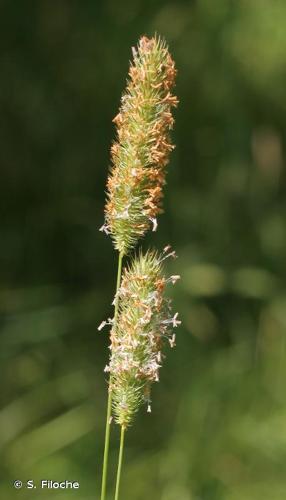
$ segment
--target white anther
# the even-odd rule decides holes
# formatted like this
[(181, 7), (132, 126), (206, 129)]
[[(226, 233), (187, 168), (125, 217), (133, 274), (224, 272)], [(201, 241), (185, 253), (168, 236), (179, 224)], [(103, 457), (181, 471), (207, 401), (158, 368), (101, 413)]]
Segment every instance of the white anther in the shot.
[(105, 224), (104, 224), (100, 227), (99, 231), (103, 232), (108, 235), (110, 232), (110, 231), (107, 225)]
[(174, 284), (181, 278), (180, 275), (174, 275), (170, 276), (170, 277), (172, 284)]
[(114, 320), (112, 318), (108, 318), (107, 321), (101, 321), (103, 322), (99, 325), (98, 329), (99, 331), (103, 329), (104, 327), (104, 326), (108, 325), (112, 325)]
[(172, 321), (173, 327), (176, 327), (182, 323), (180, 322), (182, 321), (178, 320), (177, 321), (178, 313), (175, 313), (174, 318), (173, 316)]
[(160, 323), (164, 325), (172, 324), (173, 327), (176, 327), (181, 324), (181, 321), (179, 320), (177, 320), (178, 313), (176, 313), (173, 318), (169, 318), (166, 320), (164, 320)]
[(102, 321), (100, 325), (98, 326), (98, 330), (101, 331), (104, 327), (105, 325), (106, 327), (107, 322), (106, 321)]
[(168, 252), (171, 248), (171, 245), (168, 244), (168, 245), (164, 247), (163, 251), (164, 253)]
[(153, 226), (152, 231), (154, 232), (156, 231), (158, 226), (157, 219), (155, 218), (150, 217), (150, 221), (152, 222)]
[(177, 335), (173, 334), (171, 339), (169, 339), (169, 342), (172, 349), (176, 344), (175, 342), (176, 340), (176, 336)]

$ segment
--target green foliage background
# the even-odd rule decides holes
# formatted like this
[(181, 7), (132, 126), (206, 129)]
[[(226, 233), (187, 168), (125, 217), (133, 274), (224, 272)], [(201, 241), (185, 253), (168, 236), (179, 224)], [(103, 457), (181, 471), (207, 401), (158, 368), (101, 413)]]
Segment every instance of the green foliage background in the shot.
[[(170, 242), (176, 249), (180, 259), (169, 264), (170, 271), (183, 277), (173, 291), (174, 306), (184, 323), (178, 332), (177, 348), (167, 354), (160, 383), (154, 387), (152, 415), (142, 411), (128, 434), (122, 485), (122, 500), (284, 500), (286, 496), (286, 401), (285, 396), (286, 270), (285, 130), (286, 114), (286, 5), (284, 0), (222, 0), (172, 1), (112, 0), (14, 2), (0, 1), (1, 44), (0, 65), (1, 270), (0, 302), (1, 316), (1, 391), (0, 434), (2, 479), (0, 489), (0, 499), (90, 500), (99, 497), (106, 399), (106, 387), (103, 368), (107, 360), (108, 332), (98, 334), (97, 325), (111, 313), (116, 271), (116, 255), (109, 240), (97, 230), (103, 224), (104, 190), (114, 129), (112, 123), (126, 79), (131, 49), (141, 34), (151, 35), (156, 31), (166, 37), (179, 69), (177, 91), (180, 100), (173, 139), (178, 147), (172, 156), (165, 196), (165, 214), (160, 218), (158, 232), (145, 239), (143, 248), (153, 244), (159, 248)], [(12, 489), (13, 479), (79, 480), (81, 489), (72, 491)], [(118, 432), (113, 430), (110, 465), (110, 496), (112, 500), (114, 470), (117, 456)]]

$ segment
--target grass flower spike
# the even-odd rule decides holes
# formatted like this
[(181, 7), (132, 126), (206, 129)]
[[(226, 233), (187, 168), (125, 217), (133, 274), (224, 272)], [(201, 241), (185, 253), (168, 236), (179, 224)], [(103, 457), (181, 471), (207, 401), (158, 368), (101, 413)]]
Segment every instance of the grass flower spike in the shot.
[(170, 301), (165, 295), (165, 289), (167, 282), (175, 283), (179, 276), (172, 276), (167, 279), (162, 274), (162, 261), (174, 252), (167, 253), (168, 247), (163, 255), (159, 255), (155, 252), (149, 251), (145, 255), (141, 254), (133, 260), (129, 268), (125, 269), (119, 291), (119, 307), (117, 325), (111, 332), (111, 352), (110, 363), (106, 370), (110, 372), (110, 388), (112, 392), (113, 412), (115, 420), (121, 427), (126, 428), (131, 424), (136, 413), (142, 403), (146, 401), (150, 412), (150, 388), (153, 382), (159, 381), (159, 370), (163, 359), (162, 350), (165, 341), (169, 341), (172, 348), (175, 344), (175, 335), (172, 329), (180, 324), (175, 313), (172, 317)]
[(116, 249), (122, 254), (127, 254), (134, 246), (138, 240), (150, 228), (157, 229), (157, 216), (161, 211), (162, 188), (165, 183), (166, 167), (169, 160), (169, 155), (174, 146), (170, 143), (169, 132), (173, 126), (174, 120), (171, 112), (173, 107), (177, 105), (178, 99), (171, 93), (175, 82), (176, 70), (172, 59), (164, 41), (157, 37), (149, 39), (145, 36), (140, 39), (137, 49), (133, 48), (133, 62), (130, 67), (126, 91), (122, 97), (120, 111), (114, 119), (117, 129), (117, 139), (111, 150), (112, 166), (107, 184), (107, 201), (105, 209), (105, 224), (101, 229), (111, 234)]
[(145, 401), (150, 412), (150, 392), (152, 383), (159, 380), (159, 371), (163, 357), (162, 350), (166, 340), (172, 347), (176, 344), (173, 328), (180, 324), (176, 314), (172, 317), (170, 300), (165, 296), (165, 289), (168, 282), (175, 283), (179, 276), (164, 277), (162, 273), (162, 262), (169, 256), (175, 254), (166, 247), (161, 255), (153, 251), (147, 252), (144, 256), (141, 252), (122, 273), (123, 258), (134, 248), (139, 239), (150, 229), (157, 230), (157, 217), (162, 211), (163, 187), (166, 181), (166, 167), (169, 161), (170, 153), (174, 147), (170, 140), (170, 131), (173, 127), (172, 109), (179, 102), (172, 92), (175, 83), (176, 69), (166, 43), (159, 37), (148, 38), (144, 35), (139, 41), (137, 48), (132, 48), (133, 60), (130, 66), (126, 90), (122, 97), (119, 112), (114, 119), (117, 135), (111, 150), (111, 167), (107, 183), (107, 199), (105, 207), (105, 221), (101, 230), (111, 235), (115, 249), (119, 251), (116, 290), (114, 303), (114, 317), (101, 323), (99, 331), (106, 325), (111, 325), (110, 363), (104, 370), (109, 373), (109, 380), (101, 490), (101, 500), (106, 500), (111, 416), (121, 428), (115, 492), (114, 500), (119, 500), (120, 481), (123, 457), (125, 429), (131, 424), (141, 404)]

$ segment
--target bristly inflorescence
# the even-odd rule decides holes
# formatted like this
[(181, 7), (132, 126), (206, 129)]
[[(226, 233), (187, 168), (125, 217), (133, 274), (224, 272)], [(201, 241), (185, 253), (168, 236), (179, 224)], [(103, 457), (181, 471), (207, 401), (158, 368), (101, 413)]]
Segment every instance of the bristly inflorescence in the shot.
[(169, 160), (169, 155), (174, 146), (170, 143), (169, 131), (173, 128), (174, 119), (171, 112), (172, 108), (177, 105), (178, 99), (171, 92), (175, 82), (176, 69), (165, 42), (158, 37), (148, 38), (144, 36), (140, 39), (137, 49), (133, 48), (133, 61), (130, 66), (126, 92), (122, 97), (120, 111), (114, 119), (117, 129), (117, 139), (111, 149), (112, 166), (107, 184), (107, 201), (105, 209), (105, 224), (101, 229), (111, 234), (116, 249), (125, 255), (133, 247), (141, 236), (151, 227), (155, 230), (157, 226), (157, 216), (161, 211), (162, 188), (165, 183), (166, 167)]
[(172, 348), (175, 344), (175, 335), (172, 330), (180, 323), (176, 314), (172, 317), (170, 300), (165, 295), (165, 286), (170, 282), (174, 284), (180, 276), (164, 277), (162, 273), (162, 261), (170, 255), (174, 256), (174, 252), (169, 252), (168, 246), (162, 255), (158, 255), (156, 251), (148, 251), (144, 256), (141, 252), (124, 271), (120, 288), (118, 292), (119, 298), (119, 308), (116, 326), (111, 330), (110, 363), (105, 370), (110, 372), (110, 390), (112, 394), (113, 414), (116, 422), (125, 428), (130, 425), (139, 407), (145, 400), (148, 404), (148, 410), (151, 411), (150, 402), (150, 386), (155, 381), (159, 381), (159, 372), (163, 356), (161, 352), (165, 341), (169, 342)]

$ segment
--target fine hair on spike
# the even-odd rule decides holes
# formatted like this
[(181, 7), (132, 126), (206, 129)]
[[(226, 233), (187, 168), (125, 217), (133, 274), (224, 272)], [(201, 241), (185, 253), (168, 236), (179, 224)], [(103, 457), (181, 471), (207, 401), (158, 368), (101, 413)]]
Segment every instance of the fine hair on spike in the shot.
[(123, 254), (127, 254), (148, 229), (157, 230), (157, 217), (162, 211), (163, 188), (166, 176), (166, 166), (169, 161), (170, 153), (174, 147), (171, 143), (169, 135), (174, 123), (172, 108), (177, 105), (178, 99), (171, 93), (175, 83), (176, 71), (174, 62), (168, 50), (167, 43), (157, 36), (150, 38), (144, 36), (139, 40), (138, 47), (132, 49), (133, 61), (130, 66), (126, 90), (121, 99), (121, 104), (119, 112), (113, 120), (116, 126), (117, 134), (116, 140), (111, 149), (111, 168), (107, 183), (107, 200), (105, 208), (105, 222), (101, 230), (111, 235), (116, 249)]

